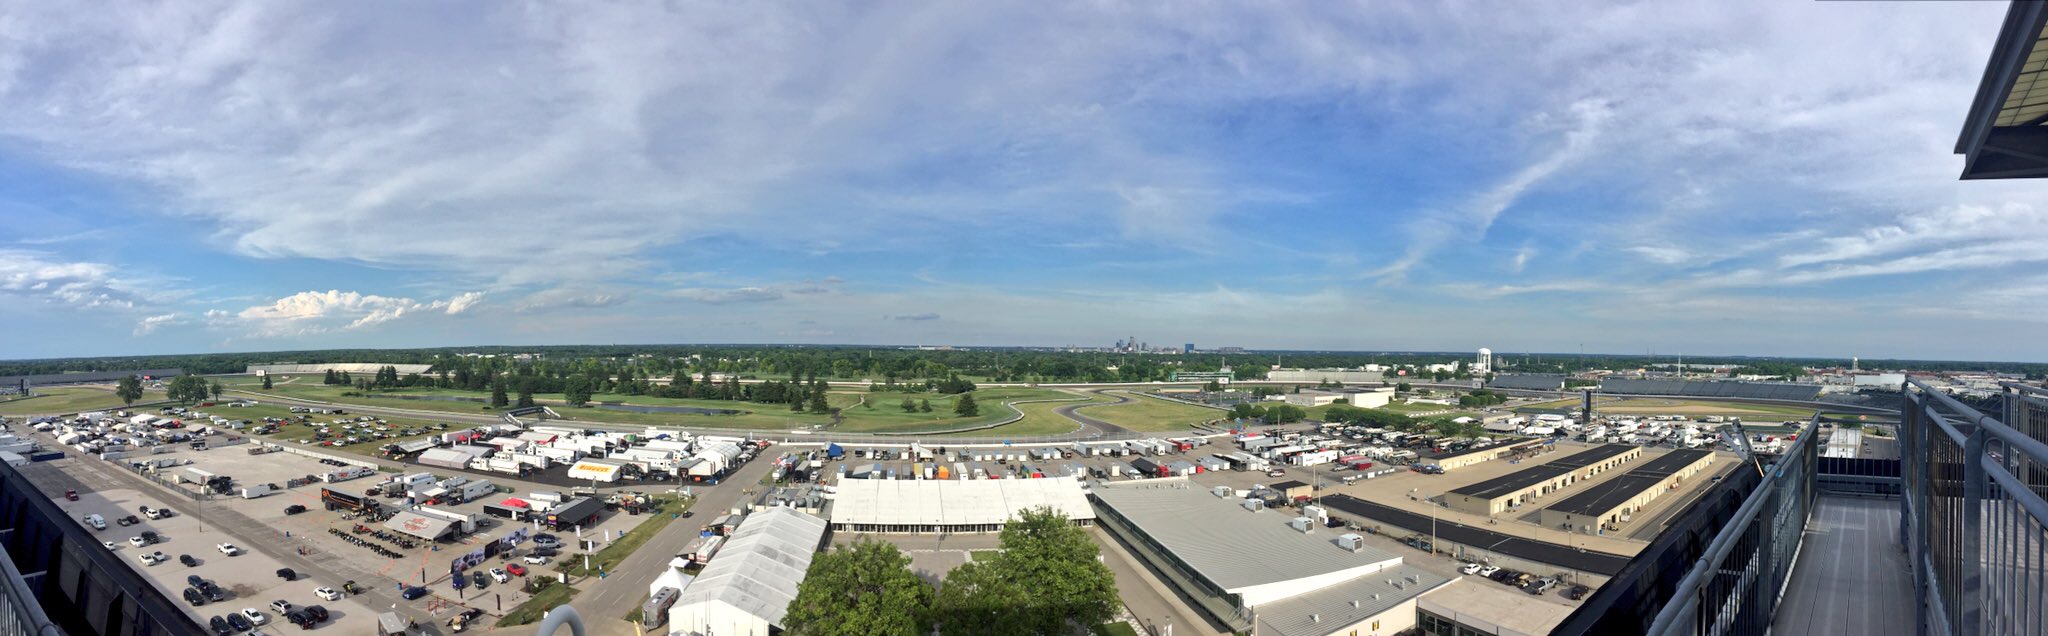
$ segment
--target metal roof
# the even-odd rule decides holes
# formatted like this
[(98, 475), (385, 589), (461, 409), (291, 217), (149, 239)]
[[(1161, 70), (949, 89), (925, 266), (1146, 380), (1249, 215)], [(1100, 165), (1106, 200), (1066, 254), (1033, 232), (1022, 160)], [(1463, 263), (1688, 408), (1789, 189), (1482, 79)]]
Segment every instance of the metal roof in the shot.
[(1610, 511), (1647, 490), (1657, 485), (1663, 478), (1629, 473), (1601, 483), (1547, 507), (1548, 510), (1579, 515), (1597, 515)]
[(1350, 625), (1390, 610), (1410, 599), (1447, 584), (1451, 578), (1410, 565), (1403, 564), (1312, 592), (1258, 606), (1259, 633), (1283, 636), (1324, 636), (1341, 627)]
[(1452, 494), (1491, 499), (1507, 495), (1565, 474), (1571, 471), (1576, 467), (1555, 465), (1554, 463), (1535, 466), (1452, 490)]
[(1354, 553), (1335, 546), (1339, 533), (1320, 528), (1311, 533), (1298, 532), (1287, 525), (1295, 516), (1281, 511), (1249, 512), (1238, 505), (1241, 499), (1219, 497), (1178, 477), (1127, 484), (1103, 484), (1092, 490), (1095, 498), (1209, 581), (1228, 591), (1357, 569), (1399, 564), (1399, 556), (1368, 546)]
[(2023, 178), (2048, 177), (2048, 46), (2044, 46), (2044, 23), (2048, 23), (2048, 9), (2036, 2), (2014, 2), (2008, 10), (1954, 152), (1966, 156), (1962, 179)]
[(845, 479), (838, 484), (830, 521), (841, 524), (914, 525), (974, 525), (1001, 524), (1016, 518), (1019, 512), (1029, 508), (1050, 507), (1072, 519), (1094, 519), (1095, 515), (1078, 480), (1060, 478), (1040, 479), (942, 480)]
[(691, 629), (689, 616), (706, 614), (705, 603), (720, 602), (779, 626), (823, 538), (827, 525), (825, 521), (790, 508), (773, 507), (750, 514), (730, 536), (718, 554), (681, 593), (670, 615), (678, 628)]
[(424, 515), (409, 511), (401, 511), (385, 522), (384, 527), (409, 535), (430, 540), (436, 540), (447, 534), (454, 525), (453, 521)]

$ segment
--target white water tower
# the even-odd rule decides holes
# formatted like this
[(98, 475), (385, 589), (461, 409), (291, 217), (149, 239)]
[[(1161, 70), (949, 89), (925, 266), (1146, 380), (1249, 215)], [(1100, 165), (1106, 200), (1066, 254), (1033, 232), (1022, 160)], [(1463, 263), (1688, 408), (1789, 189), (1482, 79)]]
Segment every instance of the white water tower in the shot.
[(1486, 348), (1480, 348), (1477, 353), (1476, 363), (1474, 366), (1473, 373), (1478, 374), (1483, 374), (1491, 372), (1492, 368), (1493, 355), (1490, 349)]

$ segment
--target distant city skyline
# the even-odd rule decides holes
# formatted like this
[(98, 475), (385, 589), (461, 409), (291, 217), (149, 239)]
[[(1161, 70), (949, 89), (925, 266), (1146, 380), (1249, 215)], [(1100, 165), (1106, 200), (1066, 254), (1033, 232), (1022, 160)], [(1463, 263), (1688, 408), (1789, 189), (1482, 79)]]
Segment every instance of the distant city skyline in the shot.
[(412, 6), (209, 3), (14, 6), (0, 24), (0, 211), (0, 358), (463, 345), (712, 342), (1054, 346), (1110, 342), (1138, 325), (1150, 343), (1302, 350), (1534, 350), (2000, 361), (2048, 360), (2048, 344), (2031, 337), (2048, 319), (2048, 182), (1958, 182), (1954, 144), (2006, 5), (1991, 3), (1756, 3), (1689, 6), (1571, 3), (1524, 11), (1404, 4), (1111, 8), (1080, 3), (533, 7), (477, 2), (425, 13)]

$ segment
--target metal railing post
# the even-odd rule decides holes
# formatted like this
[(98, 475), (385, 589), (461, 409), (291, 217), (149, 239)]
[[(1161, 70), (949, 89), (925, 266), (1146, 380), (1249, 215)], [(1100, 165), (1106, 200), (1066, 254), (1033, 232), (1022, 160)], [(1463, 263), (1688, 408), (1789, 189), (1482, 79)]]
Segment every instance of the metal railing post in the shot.
[(1980, 532), (1986, 476), (1982, 463), (1987, 430), (1981, 426), (1974, 429), (1966, 441), (1963, 456), (1964, 487), (1962, 524), (1959, 532), (1961, 553), (1956, 564), (1959, 590), (1955, 601), (1960, 624), (1954, 626), (1954, 633), (1967, 636), (1979, 633), (1981, 617), (1980, 599), (1983, 573), (1981, 565), (1982, 541)]

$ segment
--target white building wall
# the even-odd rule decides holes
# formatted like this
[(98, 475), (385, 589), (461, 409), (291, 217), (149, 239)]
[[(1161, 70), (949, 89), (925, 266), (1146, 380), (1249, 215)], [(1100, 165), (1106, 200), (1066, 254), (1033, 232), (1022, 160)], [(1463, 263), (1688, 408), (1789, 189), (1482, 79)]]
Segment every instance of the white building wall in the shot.
[(753, 634), (765, 636), (771, 633), (771, 623), (764, 618), (742, 610), (722, 601), (714, 600), (677, 606), (670, 610), (669, 634), (678, 636), (688, 634), (745, 635)]

